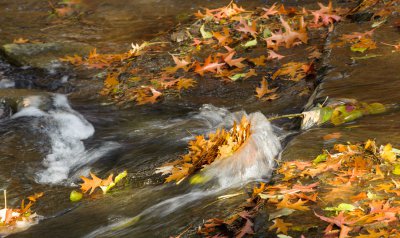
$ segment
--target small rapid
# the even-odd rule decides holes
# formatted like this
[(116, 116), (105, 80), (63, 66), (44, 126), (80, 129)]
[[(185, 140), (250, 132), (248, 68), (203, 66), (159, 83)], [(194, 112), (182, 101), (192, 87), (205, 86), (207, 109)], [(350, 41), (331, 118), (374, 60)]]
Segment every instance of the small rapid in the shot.
[(83, 141), (94, 135), (95, 130), (93, 125), (86, 120), (81, 114), (71, 108), (65, 95), (55, 94), (49, 97), (41, 96), (30, 96), (24, 98), (18, 112), (11, 117), (15, 120), (24, 117), (34, 118), (29, 122), (36, 127), (39, 126), (41, 132), (47, 135), (51, 147), (49, 152), (42, 162), (44, 169), (36, 173), (36, 179), (38, 183), (53, 184), (57, 184), (62, 182), (71, 183), (77, 176), (88, 174), (89, 169), (87, 166), (94, 162), (112, 150), (118, 148), (118, 143), (106, 142), (100, 147), (95, 149), (87, 150), (86, 149)]
[(198, 113), (191, 114), (188, 118), (174, 121), (180, 125), (193, 123), (195, 121), (200, 122), (202, 129), (199, 127), (197, 131), (213, 131), (220, 127), (229, 128), (233, 126), (234, 121), (239, 121), (244, 115), (249, 119), (251, 126), (251, 134), (243, 146), (230, 157), (217, 161), (203, 169), (198, 175), (204, 177), (206, 182), (197, 185), (189, 184), (187, 180), (179, 186), (190, 188), (181, 193), (157, 203), (143, 210), (133, 217), (125, 217), (112, 222), (108, 225), (98, 228), (85, 236), (86, 238), (99, 237), (111, 237), (139, 233), (145, 230), (159, 229), (160, 224), (154, 223), (154, 219), (162, 219), (178, 212), (183, 209), (194, 209), (199, 200), (212, 199), (233, 189), (240, 188), (253, 181), (265, 181), (270, 178), (277, 159), (281, 150), (281, 146), (280, 139), (277, 134), (278, 128), (274, 128), (264, 115), (259, 112), (252, 113), (248, 115), (243, 111), (231, 113), (226, 108), (219, 108), (212, 105), (204, 105), (200, 109)]

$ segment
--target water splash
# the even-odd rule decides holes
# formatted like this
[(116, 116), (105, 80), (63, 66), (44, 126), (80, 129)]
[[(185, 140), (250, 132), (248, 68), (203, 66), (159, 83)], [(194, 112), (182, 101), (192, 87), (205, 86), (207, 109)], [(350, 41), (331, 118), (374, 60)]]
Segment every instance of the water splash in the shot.
[(32, 96), (25, 98), (22, 103), (22, 109), (12, 116), (13, 119), (24, 117), (33, 117), (38, 119), (41, 126), (41, 130), (45, 132), (49, 138), (51, 150), (42, 163), (45, 169), (36, 173), (38, 183), (47, 183), (54, 184), (62, 182), (66, 180), (70, 177), (70, 171), (97, 160), (111, 150), (119, 147), (114, 143), (107, 143), (100, 148), (87, 151), (84, 145), (83, 140), (87, 139), (93, 135), (95, 131), (93, 126), (80, 114), (71, 108), (65, 95), (56, 94), (49, 98), (38, 96)]

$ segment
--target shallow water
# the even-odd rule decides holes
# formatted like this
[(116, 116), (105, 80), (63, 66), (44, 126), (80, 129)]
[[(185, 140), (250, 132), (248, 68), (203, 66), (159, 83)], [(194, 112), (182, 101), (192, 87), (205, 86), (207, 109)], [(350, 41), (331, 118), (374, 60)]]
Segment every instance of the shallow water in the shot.
[[(195, 135), (206, 133), (220, 126), (228, 126), (235, 115), (228, 109), (205, 104), (202, 108), (159, 107), (122, 109), (83, 97), (75, 97), (67, 102), (64, 96), (26, 90), (0, 89), (2, 95), (20, 93), (25, 98), (35, 101), (31, 96), (38, 95), (42, 97), (36, 105), (23, 109), (11, 119), (0, 122), (0, 189), (7, 189), (11, 205), (19, 204), (20, 199), (35, 192), (44, 191), (45, 195), (37, 204), (36, 211), (45, 217), (39, 224), (11, 237), (165, 237), (178, 234), (190, 224), (196, 225), (211, 217), (228, 215), (246, 198), (246, 194), (225, 200), (217, 200), (219, 195), (246, 191), (246, 179), (240, 187), (218, 186), (216, 182), (203, 186), (193, 187), (184, 182), (179, 186), (163, 184), (160, 176), (152, 174), (156, 167), (184, 153), (187, 141)], [(189, 21), (187, 14), (202, 6), (211, 7), (226, 5), (217, 1), (152, 0), (126, 1), (83, 1), (82, 16), (77, 20), (60, 21), (49, 16), (49, 7), (47, 1), (0, 1), (0, 43), (7, 43), (18, 37), (44, 41), (79, 41), (89, 43), (105, 51), (126, 50), (131, 43), (150, 39), (169, 30), (177, 24)], [(333, 49), (324, 60), (324, 64), (330, 69), (317, 90), (315, 97), (311, 101), (323, 101), (327, 96), (332, 100), (351, 98), (364, 101), (390, 104), (399, 102), (399, 75), (397, 66), (400, 62), (399, 54), (392, 54), (388, 48), (379, 47), (375, 53), (385, 56), (361, 61), (354, 61), (349, 58), (358, 55), (341, 49)], [(291, 137), (282, 154), (282, 160), (299, 159), (312, 159), (325, 148), (329, 149), (335, 142), (362, 141), (375, 137), (379, 143), (391, 143), (398, 147), (400, 136), (400, 111), (393, 110), (381, 115), (370, 116), (336, 127), (327, 126), (311, 129)], [(101, 198), (85, 201), (77, 205), (69, 202), (69, 192), (74, 188), (80, 175), (87, 175), (90, 170), (101, 175), (120, 172), (127, 169), (132, 177), (129, 187)], [(399, 34), (386, 27), (377, 41), (393, 42)], [(333, 132), (341, 132), (342, 138), (323, 142), (322, 136)], [(285, 136), (290, 132), (274, 130), (284, 144), (288, 141)], [(359, 25), (350, 25), (337, 31), (360, 31)], [(239, 4), (250, 7), (266, 1), (243, 1)], [(8, 66), (0, 63), (0, 71)], [(31, 117), (24, 117), (27, 113), (31, 113)]]

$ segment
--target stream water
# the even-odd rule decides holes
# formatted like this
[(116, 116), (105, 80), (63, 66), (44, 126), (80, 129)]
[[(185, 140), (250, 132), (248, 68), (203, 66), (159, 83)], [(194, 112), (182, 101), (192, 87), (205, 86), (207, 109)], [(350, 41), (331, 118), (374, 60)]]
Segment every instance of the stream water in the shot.
[[(165, 237), (178, 234), (190, 224), (199, 224), (205, 219), (229, 214), (248, 196), (244, 194), (223, 201), (216, 198), (221, 195), (243, 192), (250, 181), (265, 179), (270, 175), (270, 165), (282, 150), (282, 160), (303, 158), (312, 159), (324, 148), (329, 148), (336, 142), (363, 141), (369, 138), (377, 139), (378, 143), (391, 143), (399, 147), (400, 131), (400, 113), (396, 111), (362, 118), (353, 123), (335, 127), (316, 128), (303, 132), (296, 131), (296, 136), (290, 136), (293, 132), (280, 129), (270, 124), (258, 110), (245, 111), (206, 104), (199, 108), (182, 107), (141, 107), (124, 109), (82, 96), (69, 99), (67, 95), (53, 94), (35, 90), (19, 90), (7, 81), (2, 81), (2, 71), (7, 70), (8, 65), (0, 61), (0, 95), (19, 95), (23, 98), (18, 112), (9, 119), (0, 122), (0, 189), (7, 189), (10, 205), (17, 205), (21, 198), (40, 191), (45, 192), (45, 196), (37, 203), (36, 211), (45, 218), (28, 230), (9, 237)], [(182, 0), (92, 1), (83, 1), (86, 16), (81, 26), (72, 22), (55, 20), (49, 17), (48, 1), (30, 0), (11, 1), (0, 1), (0, 44), (7, 43), (19, 37), (44, 41), (71, 40), (89, 43), (106, 51), (126, 50), (131, 43), (150, 39), (167, 31), (179, 23), (187, 21), (187, 15), (203, 6), (212, 7), (226, 5), (226, 2), (197, 0), (189, 1)], [(183, 153), (187, 143), (195, 135), (206, 133), (221, 127), (231, 127), (233, 119), (246, 113), (253, 117), (260, 133), (254, 136), (252, 143), (261, 159), (251, 166), (240, 161), (220, 165), (206, 172), (219, 179), (206, 184), (194, 186), (184, 182), (179, 186), (172, 184), (164, 184), (160, 176), (154, 174), (155, 168)], [(348, 52), (327, 52), (323, 63), (330, 69), (310, 101), (322, 100), (328, 97), (332, 100), (347, 98), (387, 104), (400, 102), (399, 70), (395, 67), (400, 63), (400, 54), (391, 54), (389, 50), (378, 48), (378, 54), (386, 55), (365, 61), (352, 61)], [(88, 175), (89, 171), (104, 175), (128, 169), (131, 179), (130, 184), (124, 190), (77, 204), (69, 202), (69, 192), (78, 185), (80, 175)], [(323, 142), (322, 136), (333, 132), (341, 132), (342, 138)], [(396, 36), (389, 27), (379, 40), (392, 42)], [(253, 0), (238, 3), (250, 8), (267, 2)], [(338, 30), (360, 31), (358, 25), (348, 25), (349, 29)], [(238, 104), (232, 101), (236, 109)]]

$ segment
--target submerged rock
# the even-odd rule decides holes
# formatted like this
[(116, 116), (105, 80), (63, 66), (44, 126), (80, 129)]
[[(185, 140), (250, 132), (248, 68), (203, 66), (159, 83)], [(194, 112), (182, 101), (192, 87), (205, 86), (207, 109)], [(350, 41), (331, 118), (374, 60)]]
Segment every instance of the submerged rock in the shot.
[(36, 68), (45, 69), (51, 71), (55, 68), (62, 67), (58, 59), (67, 55), (86, 55), (94, 48), (87, 44), (75, 42), (52, 42), (50, 43), (39, 43), (17, 44), (5, 44), (0, 48), (0, 52), (12, 63), (18, 66), (28, 66)]

